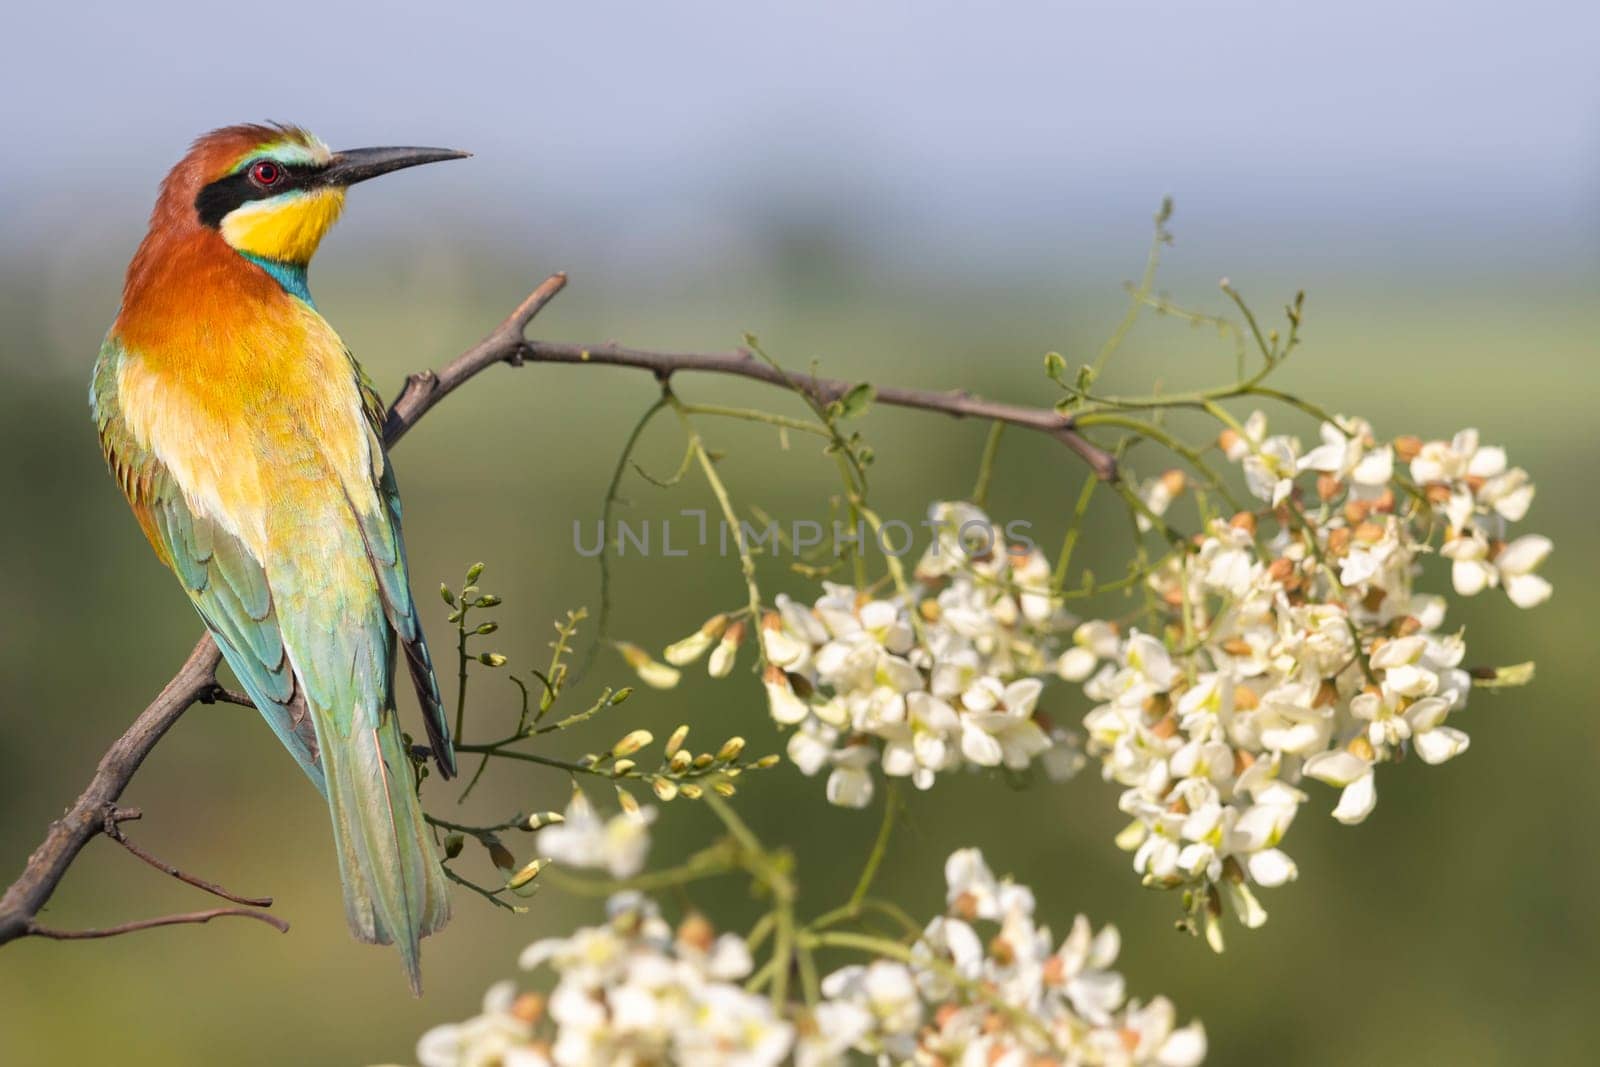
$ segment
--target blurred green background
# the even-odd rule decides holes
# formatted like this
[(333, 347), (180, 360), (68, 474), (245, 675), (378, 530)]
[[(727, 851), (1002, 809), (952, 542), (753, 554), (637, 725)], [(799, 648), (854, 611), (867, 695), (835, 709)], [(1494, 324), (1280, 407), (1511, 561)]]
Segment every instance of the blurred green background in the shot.
[[(882, 885), (920, 915), (939, 906), (943, 856), (968, 843), (1034, 886), (1059, 931), (1077, 911), (1121, 926), (1131, 991), (1166, 994), (1207, 1024), (1217, 1064), (1491, 1064), (1584, 1062), (1597, 1041), (1600, 863), (1592, 838), (1600, 724), (1592, 709), (1587, 593), (1600, 579), (1589, 490), (1596, 463), (1596, 77), (1582, 53), (1595, 13), (1557, 6), (1505, 28), (1489, 6), (1419, 7), (1380, 25), (1244, 4), (1205, 13), (1164, 6), (850, 11), (825, 4), (805, 15), (692, 3), (668, 19), (603, 5), (530, 23), (509, 4), (443, 27), (414, 10), (332, 16), (312, 44), (276, 26), (253, 39), (264, 69), (198, 25), (197, 8), (111, 13), (90, 32), (39, 12), (21, 25), (31, 53), (1, 77), (45, 89), (36, 109), (1, 120), (9, 174), (0, 191), (0, 499), (11, 501), (0, 535), (0, 874), (9, 879), (114, 737), (175, 669), (199, 628), (105, 475), (84, 405), (86, 378), (157, 179), (195, 132), (228, 121), (277, 116), (310, 123), (332, 141), (460, 144), (479, 159), (363, 187), (312, 272), (318, 302), (386, 391), (474, 342), (551, 269), (570, 269), (574, 283), (537, 321), (538, 336), (672, 348), (729, 348), (749, 329), (781, 360), (844, 376), (1048, 403), (1042, 353), (1089, 359), (1123, 312), (1119, 282), (1137, 273), (1159, 195), (1179, 197), (1163, 291), (1218, 312), (1223, 273), (1268, 317), (1301, 286), (1309, 290), (1305, 343), (1277, 384), (1391, 432), (1438, 436), (1472, 424), (1532, 472), (1541, 489), (1525, 528), (1552, 536), (1554, 600), (1525, 614), (1494, 594), (1458, 605), (1474, 663), (1540, 662), (1532, 688), (1472, 699), (1467, 755), (1439, 769), (1408, 763), (1382, 774), (1377, 812), (1356, 829), (1324, 817), (1335, 796), (1318, 790), (1287, 841), (1301, 880), (1264, 896), (1272, 921), (1254, 934), (1232, 927), (1225, 957), (1171, 931), (1177, 901), (1141, 890), (1111, 837), (1124, 821), (1097, 775), (1022, 793), (973, 775), (914, 798)], [(129, 834), (162, 857), (243, 892), (272, 894), (291, 934), (237, 921), (71, 945), (28, 940), (0, 948), (0, 1063), (404, 1063), (423, 1028), (468, 1014), (527, 942), (596, 915), (596, 905), (546, 890), (517, 918), (461, 895), (454, 925), (426, 945), (426, 998), (409, 999), (394, 954), (353, 944), (344, 929), (324, 807), (252, 712), (199, 706), (161, 744), (124, 799), (147, 813)], [(592, 530), (623, 437), (656, 392), (645, 375), (609, 368), (497, 367), (433, 413), (397, 454), (415, 584), (423, 595), (479, 558), (505, 602), (496, 646), (523, 667), (543, 661), (550, 619), (597, 600), (597, 569), (573, 550), (573, 522)], [(848, 893), (877, 817), (825, 807), (820, 784), (786, 768), (750, 781), (739, 802), (755, 829), (799, 854), (804, 910), (821, 911)], [(914, 523), (930, 501), (969, 491), (984, 427), (880, 408), (868, 420), (877, 510)], [(618, 632), (657, 649), (744, 596), (734, 562), (700, 556), (619, 561), (614, 581)], [(553, 750), (598, 748), (632, 727), (749, 736), (753, 750), (779, 749), (757, 682), (743, 673), (714, 684), (693, 668), (675, 692), (646, 692)], [(737, 503), (821, 521), (836, 476), (815, 448), (738, 425), (704, 426)], [(52, 901), (48, 922), (81, 927), (207, 905), (103, 841), (92, 844)], [(1045, 546), (1056, 544), (1082, 473), (1062, 450), (1012, 432), (991, 493), (996, 517), (1030, 519)], [(1147, 320), (1117, 357), (1115, 387), (1135, 391), (1225, 378), (1232, 351), (1208, 333)], [(562, 775), (499, 766), (464, 811), (468, 818), (563, 805)], [(712, 504), (698, 482), (667, 492), (631, 476), (623, 517), (636, 521)], [(704, 810), (676, 801), (658, 822), (658, 857), (681, 856), (715, 831)], [(1124, 522), (1108, 508), (1091, 527), (1082, 562), (1104, 573), (1122, 560)], [(754, 385), (682, 378), (685, 397), (796, 409)], [(472, 717), (482, 738), (512, 712), (510, 685), (481, 683)], [(659, 477), (679, 461), (681, 440), (664, 419), (638, 456)], [(753, 915), (742, 885), (727, 881), (693, 893), (712, 914)], [(167, 35), (136, 57), (119, 43), (148, 17)], [(572, 704), (626, 668), (604, 654)], [(806, 583), (769, 565), (764, 590), (805, 594)], [(1061, 720), (1082, 714), (1082, 699), (1059, 687), (1048, 699)], [(443, 645), (443, 606), (427, 622)]]

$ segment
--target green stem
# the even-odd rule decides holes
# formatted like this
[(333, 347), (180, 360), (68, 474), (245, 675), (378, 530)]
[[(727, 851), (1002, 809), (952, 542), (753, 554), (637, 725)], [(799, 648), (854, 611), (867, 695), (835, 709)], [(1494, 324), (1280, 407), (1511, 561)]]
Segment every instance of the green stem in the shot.
[[(725, 485), (715, 469), (715, 465), (688, 415), (687, 408), (670, 392), (663, 397), (676, 411), (695, 455), (733, 535), (747, 592), (748, 605), (753, 625), (759, 630), (761, 615), (761, 594), (757, 584), (755, 563), (746, 543), (740, 523)], [(760, 643), (758, 639), (757, 644), (759, 654)]]
[(885, 810), (872, 849), (846, 906), (854, 912), (859, 912), (862, 903), (868, 894), (885, 857), (900, 805), (898, 783), (891, 781), (885, 791)]
[[(476, 753), (484, 753), (495, 757), (529, 762), (564, 770), (573, 774), (588, 774), (611, 779), (618, 777), (610, 771), (536, 753), (508, 749), (500, 745), (480, 744), (459, 744), (455, 746), (457, 752)], [(631, 774), (626, 777), (637, 777)]]
[(1086, 477), (1075, 506), (1074, 512), (1069, 524), (1051, 581), (1051, 588), (1054, 593), (1059, 594), (1063, 592), (1069, 571), (1070, 562), (1080, 535), (1090, 502), (1101, 480), (1092, 474)]
[(986, 508), (989, 489), (1001, 440), (1007, 424), (997, 420), (991, 424), (982, 453), (976, 482), (973, 489), (971, 499), (978, 508)]
[(620, 486), (633, 452), (648, 425), (658, 413), (668, 405), (668, 396), (664, 394), (646, 410), (633, 427), (618, 458), (603, 501), (601, 521), (601, 545), (598, 560), (600, 570), (599, 611), (596, 623), (596, 639), (591, 644), (577, 672), (581, 676), (586, 674), (609, 634), (611, 608), (609, 550), (609, 539), (614, 508), (619, 498)]
[(1086, 413), (1077, 418), (1076, 425), (1081, 428), (1097, 425), (1113, 426), (1131, 431), (1156, 442), (1182, 458), (1206, 479), (1209, 485), (1227, 500), (1234, 511), (1242, 510), (1240, 504), (1227, 487), (1220, 476), (1203, 458), (1198, 450), (1178, 439), (1156, 423), (1113, 412), (1102, 411)]
[(809, 421), (759, 410), (699, 403), (694, 404), (682, 403), (679, 409), (687, 414), (729, 418), (766, 424), (826, 438), (831, 436), (826, 429)]
[(554, 867), (541, 874), (541, 879), (548, 879), (566, 891), (585, 896), (606, 897), (624, 891), (652, 892), (718, 877), (740, 870), (740, 865), (724, 850), (713, 848), (703, 852), (682, 865), (643, 873), (626, 879), (605, 879), (599, 880), (569, 875)]
[(511, 904), (499, 898), (499, 894), (505, 890), (489, 890), (457, 874), (447, 865), (442, 864), (441, 868), (449, 880), (470, 890), (483, 897), (495, 906), (520, 914), (528, 910), (524, 907)]
[(459, 617), (457, 622), (458, 634), (458, 689), (456, 703), (455, 737), (460, 738), (464, 732), (464, 718), (468, 678), (467, 632), (465, 623), (468, 608), (464, 600), (458, 609)]
[(1155, 230), (1140, 283), (1130, 291), (1129, 305), (1121, 321), (1102, 347), (1091, 367), (1091, 377), (1098, 377), (1114, 353), (1121, 345), (1137, 321), (1143, 301), (1152, 290), (1159, 266), (1161, 248), (1167, 239), (1164, 223), (1170, 208), (1170, 204), (1163, 204), (1161, 213), (1157, 216)]

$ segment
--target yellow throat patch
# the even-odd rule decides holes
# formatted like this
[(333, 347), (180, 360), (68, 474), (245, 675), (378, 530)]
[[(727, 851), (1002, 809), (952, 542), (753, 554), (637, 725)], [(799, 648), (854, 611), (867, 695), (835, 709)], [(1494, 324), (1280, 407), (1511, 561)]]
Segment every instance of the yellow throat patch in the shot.
[(345, 192), (343, 188), (329, 187), (248, 202), (230, 212), (221, 222), (220, 232), (229, 245), (241, 252), (276, 261), (298, 264), (309, 263), (322, 238), (338, 219), (344, 206)]

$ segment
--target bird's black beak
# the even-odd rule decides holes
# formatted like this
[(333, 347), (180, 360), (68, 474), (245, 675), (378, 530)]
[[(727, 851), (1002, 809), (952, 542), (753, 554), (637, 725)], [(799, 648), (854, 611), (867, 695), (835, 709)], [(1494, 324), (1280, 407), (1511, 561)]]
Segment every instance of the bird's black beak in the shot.
[(340, 151), (334, 154), (326, 168), (318, 176), (323, 183), (340, 186), (347, 186), (394, 171), (418, 165), (470, 157), (471, 153), (448, 149), (415, 147), (374, 147)]

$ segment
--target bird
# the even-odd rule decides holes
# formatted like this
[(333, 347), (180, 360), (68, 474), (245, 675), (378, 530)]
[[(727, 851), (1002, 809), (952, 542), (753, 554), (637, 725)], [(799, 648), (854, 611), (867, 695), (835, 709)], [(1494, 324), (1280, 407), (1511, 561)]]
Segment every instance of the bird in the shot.
[(175, 574), (239, 682), (276, 735), (328, 802), (349, 927), (359, 941), (397, 945), (414, 995), (421, 995), (419, 940), (449, 920), (448, 883), (418, 801), (416, 780), (395, 707), (395, 668), (402, 657), (421, 704), (431, 753), (443, 778), (456, 771), (449, 726), (409, 579), (397, 483), (382, 440), (386, 409), (366, 373), (318, 310), (307, 287), (307, 268), (323, 237), (339, 218), (350, 186), (403, 168), (466, 157), (469, 153), (437, 148), (389, 147), (334, 151), (302, 127), (265, 122), (230, 126), (201, 135), (162, 182), (147, 231), (128, 268), (119, 308), (96, 361), (88, 397), (105, 459), (158, 558)]

